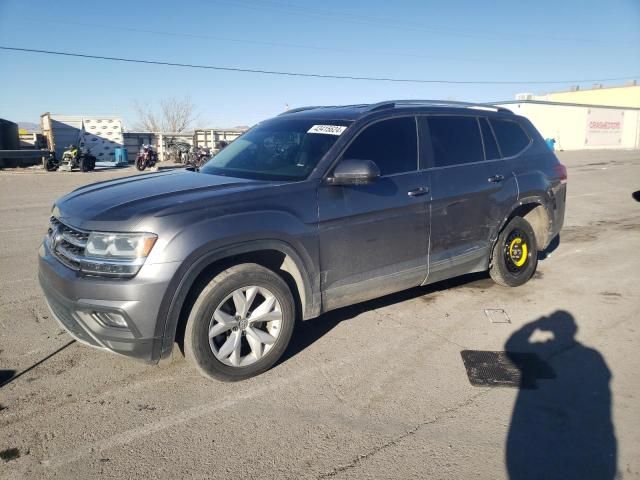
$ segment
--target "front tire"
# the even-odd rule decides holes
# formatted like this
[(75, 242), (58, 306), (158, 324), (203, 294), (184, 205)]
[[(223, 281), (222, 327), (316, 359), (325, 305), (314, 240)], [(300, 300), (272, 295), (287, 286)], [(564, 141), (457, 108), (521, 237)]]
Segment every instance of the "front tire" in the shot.
[(528, 281), (534, 274), (537, 266), (537, 247), (535, 234), (530, 224), (521, 217), (513, 217), (500, 234), (493, 249), (492, 262), (489, 272), (492, 279), (501, 286), (516, 287), (522, 285)]
[(191, 310), (185, 330), (184, 347), (186, 359), (194, 363), (203, 376), (224, 381), (238, 381), (260, 374), (272, 367), (281, 357), (289, 343), (295, 325), (295, 305), (290, 289), (282, 278), (272, 271), (257, 264), (248, 263), (235, 266), (223, 271), (207, 284), (197, 298)]
[(47, 172), (48, 171), (53, 171), (57, 170), (58, 166), (53, 158), (48, 158), (44, 160), (43, 159), (44, 166)]
[(141, 171), (145, 170), (146, 166), (146, 162), (144, 158), (140, 157), (139, 156), (136, 160), (136, 166), (137, 170)]

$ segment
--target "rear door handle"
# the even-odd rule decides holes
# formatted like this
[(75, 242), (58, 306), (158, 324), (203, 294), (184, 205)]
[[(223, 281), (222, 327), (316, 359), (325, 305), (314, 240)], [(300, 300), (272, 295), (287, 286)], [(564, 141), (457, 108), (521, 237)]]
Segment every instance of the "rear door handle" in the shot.
[(418, 188), (408, 191), (408, 195), (412, 197), (414, 197), (424, 195), (428, 193), (429, 189), (425, 187), (418, 187)]
[(502, 175), (495, 175), (488, 178), (488, 182), (493, 183), (499, 183), (504, 180), (504, 176)]

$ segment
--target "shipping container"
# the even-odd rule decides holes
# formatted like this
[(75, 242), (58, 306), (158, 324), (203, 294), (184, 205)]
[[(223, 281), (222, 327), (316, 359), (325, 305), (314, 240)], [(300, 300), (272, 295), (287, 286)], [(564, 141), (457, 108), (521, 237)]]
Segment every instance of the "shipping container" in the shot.
[(0, 150), (16, 150), (20, 148), (19, 137), (19, 129), (17, 124), (13, 122), (4, 119), (0, 119)]
[(41, 127), (49, 149), (55, 151), (56, 157), (61, 158), (64, 151), (71, 145), (76, 145), (89, 149), (99, 162), (110, 162), (115, 163), (115, 149), (124, 146), (123, 137), (122, 121), (120, 117), (114, 116), (62, 115), (47, 113), (41, 115)]

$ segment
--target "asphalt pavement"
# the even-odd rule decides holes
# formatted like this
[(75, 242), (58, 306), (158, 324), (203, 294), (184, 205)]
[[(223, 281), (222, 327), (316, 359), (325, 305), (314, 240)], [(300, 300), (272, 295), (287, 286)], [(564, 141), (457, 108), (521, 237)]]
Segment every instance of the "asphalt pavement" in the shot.
[[(566, 471), (581, 473), (584, 455), (601, 459), (602, 471), (592, 470), (593, 478), (640, 478), (640, 289), (640, 203), (631, 195), (640, 189), (640, 152), (593, 151), (559, 153), (569, 172), (566, 222), (558, 243), (543, 256), (533, 280), (516, 290), (497, 286), (484, 274), (469, 276), (342, 309), (299, 324), (284, 360), (267, 373), (240, 383), (220, 383), (204, 379), (178, 355), (154, 367), (88, 348), (75, 342), (52, 320), (37, 283), (37, 249), (45, 232), (53, 199), (81, 185), (137, 173), (133, 168), (85, 173), (48, 173), (34, 169), (0, 170), (0, 373), (7, 383), (0, 388), (0, 479), (77, 478), (285, 478), (289, 479), (472, 478), (523, 478), (522, 472), (545, 468), (544, 478), (567, 478)], [(473, 386), (460, 354), (466, 350), (500, 352), (521, 339), (544, 366), (532, 369), (532, 386)]]

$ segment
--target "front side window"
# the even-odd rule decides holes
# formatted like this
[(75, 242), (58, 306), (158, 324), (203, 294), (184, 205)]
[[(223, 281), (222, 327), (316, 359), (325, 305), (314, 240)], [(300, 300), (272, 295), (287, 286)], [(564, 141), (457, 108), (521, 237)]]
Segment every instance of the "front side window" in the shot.
[(365, 128), (347, 149), (342, 158), (347, 159), (353, 159), (370, 160), (376, 163), (380, 170), (382, 176), (413, 171), (417, 171), (417, 131), (414, 117), (401, 117), (377, 122)]
[(204, 165), (200, 171), (204, 173), (249, 179), (294, 181), (306, 178), (351, 122), (345, 121), (325, 121), (278, 118), (258, 124), (226, 147)]
[(490, 121), (496, 136), (503, 156), (508, 157), (516, 155), (523, 151), (530, 143), (531, 139), (518, 123), (514, 121), (497, 119), (492, 118)]
[(441, 167), (483, 161), (484, 155), (479, 126), (476, 117), (456, 116), (434, 116), (429, 116), (428, 121), (434, 157), (434, 167)]

